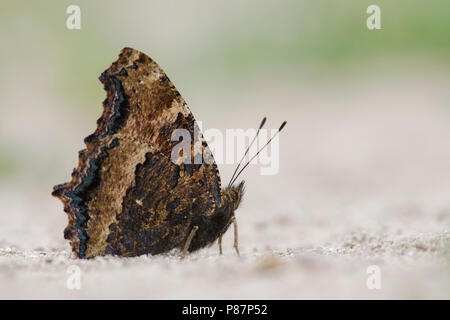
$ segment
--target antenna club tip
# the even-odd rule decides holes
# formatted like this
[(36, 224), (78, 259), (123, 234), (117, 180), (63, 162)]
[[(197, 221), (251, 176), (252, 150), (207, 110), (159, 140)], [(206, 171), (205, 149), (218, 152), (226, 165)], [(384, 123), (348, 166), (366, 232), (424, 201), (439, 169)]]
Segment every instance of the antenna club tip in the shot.
[(284, 128), (287, 123), (287, 121), (284, 121), (281, 125), (279, 129), (280, 132), (283, 128)]
[(265, 116), (262, 120), (262, 121), (259, 127), (261, 129), (264, 125), (267, 119)]

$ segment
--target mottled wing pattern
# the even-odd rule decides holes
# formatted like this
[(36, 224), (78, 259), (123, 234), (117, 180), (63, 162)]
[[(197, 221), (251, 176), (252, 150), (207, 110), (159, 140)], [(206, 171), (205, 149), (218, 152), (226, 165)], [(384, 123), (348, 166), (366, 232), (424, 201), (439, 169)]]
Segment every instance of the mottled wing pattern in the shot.
[(123, 256), (134, 256), (148, 253), (155, 254), (161, 253), (184, 245), (191, 228), (191, 220), (194, 215), (200, 215), (210, 211), (212, 199), (195, 180), (159, 152), (148, 152), (143, 163), (137, 165), (135, 173), (136, 177), (134, 186), (128, 189), (123, 200), (122, 212), (117, 215), (116, 222), (109, 226), (110, 232), (106, 241), (105, 253)]
[[(211, 153), (186, 103), (160, 67), (145, 54), (130, 48), (124, 48), (116, 61), (99, 77), (107, 92), (102, 116), (98, 119), (96, 131), (85, 139), (87, 148), (79, 152), (79, 166), (72, 174), (72, 180), (68, 183), (55, 186), (53, 194), (62, 200), (70, 222), (65, 230), (65, 238), (70, 240), (74, 251), (81, 259), (109, 253), (130, 256), (145, 253), (157, 253), (165, 251), (182, 239), (187, 231), (191, 214), (200, 210), (207, 216), (222, 204), (220, 177)], [(175, 164), (170, 160), (172, 149), (178, 142), (171, 139), (173, 130), (182, 128), (188, 130), (193, 138), (195, 131), (199, 133), (197, 145), (192, 145), (190, 163)], [(192, 160), (202, 153), (210, 160), (197, 164)]]

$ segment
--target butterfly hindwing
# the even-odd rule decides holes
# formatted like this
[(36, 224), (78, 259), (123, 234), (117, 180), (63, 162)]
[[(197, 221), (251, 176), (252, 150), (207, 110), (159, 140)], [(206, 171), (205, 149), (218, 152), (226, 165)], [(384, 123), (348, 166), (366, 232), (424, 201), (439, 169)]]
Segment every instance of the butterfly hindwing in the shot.
[(128, 189), (122, 204), (122, 210), (117, 216), (116, 222), (110, 225), (110, 233), (107, 239), (106, 253), (124, 256), (133, 256), (147, 253), (156, 254), (168, 251), (174, 248), (183, 246), (191, 228), (192, 216), (202, 214), (210, 209), (213, 199), (208, 192), (203, 192), (202, 187), (193, 179), (159, 152), (148, 152), (143, 163), (137, 165), (135, 173), (135, 183), (133, 187)]

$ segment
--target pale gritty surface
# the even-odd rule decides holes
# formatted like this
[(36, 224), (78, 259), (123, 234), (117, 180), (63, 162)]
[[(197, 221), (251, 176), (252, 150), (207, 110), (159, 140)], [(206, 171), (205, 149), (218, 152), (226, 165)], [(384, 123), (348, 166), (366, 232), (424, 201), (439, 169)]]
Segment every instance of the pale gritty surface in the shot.
[[(230, 128), (256, 126), (262, 116), (269, 116), (268, 125), (273, 128), (287, 118), (288, 124), (280, 139), (280, 172), (274, 176), (260, 176), (258, 166), (252, 166), (246, 175), (247, 191), (242, 206), (236, 213), (239, 224), (241, 257), (236, 257), (232, 247), (232, 229), (223, 237), (224, 255), (220, 256), (216, 245), (190, 255), (180, 262), (176, 251), (164, 255), (127, 258), (101, 257), (89, 260), (74, 259), (62, 234), (67, 222), (60, 202), (50, 197), (51, 185), (67, 181), (76, 159), (76, 152), (84, 136), (91, 132), (81, 120), (79, 137), (65, 137), (66, 145), (62, 146), (68, 160), (53, 178), (41, 183), (27, 184), (28, 175), (0, 183), (0, 298), (42, 298), (71, 299), (79, 298), (160, 299), (217, 299), (386, 298), (450, 298), (449, 233), (450, 211), (450, 110), (449, 79), (425, 80), (421, 78), (396, 79), (371, 79), (362, 85), (355, 81), (338, 89), (332, 86), (314, 90), (306, 85), (272, 91), (271, 87), (253, 89), (239, 98), (205, 96), (189, 103), (194, 115), (203, 121), (203, 127)], [(381, 273), (381, 290), (367, 289), (367, 266), (379, 265)], [(66, 285), (70, 265), (79, 265), (81, 272), (81, 290), (69, 290)], [(234, 167), (219, 164), (223, 179), (226, 183)], [(9, 119), (20, 118), (13, 107), (4, 112)], [(61, 127), (75, 125), (60, 113), (62, 120)], [(234, 105), (232, 111), (226, 111), (228, 105)]]

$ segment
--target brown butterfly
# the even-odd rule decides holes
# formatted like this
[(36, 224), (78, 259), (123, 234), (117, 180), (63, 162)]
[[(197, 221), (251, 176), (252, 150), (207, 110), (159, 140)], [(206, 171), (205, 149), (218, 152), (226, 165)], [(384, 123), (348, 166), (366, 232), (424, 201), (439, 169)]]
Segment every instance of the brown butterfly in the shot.
[[(71, 181), (54, 187), (53, 195), (62, 200), (69, 222), (63, 236), (70, 241), (74, 253), (81, 259), (110, 254), (126, 257), (167, 252), (175, 248), (182, 250), (181, 256), (211, 244), (218, 239), (220, 252), (222, 253), (221, 240), (230, 225), (234, 223), (236, 251), (239, 255), (235, 212), (243, 198), (244, 182), (232, 185), (251, 160), (238, 172), (239, 164), (226, 188), (221, 188), (220, 176), (212, 154), (200, 132), (198, 138), (199, 146), (192, 145), (190, 160), (178, 164), (171, 160), (171, 152), (178, 142), (172, 140), (172, 132), (176, 129), (184, 129), (193, 135), (200, 131), (192, 114), (184, 100), (163, 71), (151, 58), (133, 48), (123, 48), (118, 59), (99, 77), (107, 93), (102, 116), (97, 121), (98, 126), (94, 133), (85, 138), (87, 148), (79, 152), (79, 165), (73, 172)], [(198, 163), (194, 160), (200, 153), (213, 160)], [(283, 128), (287, 122), (283, 122), (277, 133)], [(265, 117), (258, 130), (265, 124)]]

